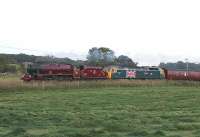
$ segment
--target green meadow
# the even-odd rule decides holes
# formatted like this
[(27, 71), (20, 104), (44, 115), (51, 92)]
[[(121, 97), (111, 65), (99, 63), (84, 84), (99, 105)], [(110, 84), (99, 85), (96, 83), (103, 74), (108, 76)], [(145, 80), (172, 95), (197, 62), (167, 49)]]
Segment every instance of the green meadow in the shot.
[(116, 86), (89, 88), (48, 88), (44, 89), (40, 88), (0, 88), (0, 136), (3, 137), (199, 137), (200, 133), (200, 86), (187, 86), (179, 84), (178, 86), (174, 84), (163, 86), (163, 83), (162, 86), (135, 86), (131, 87), (127, 86)]

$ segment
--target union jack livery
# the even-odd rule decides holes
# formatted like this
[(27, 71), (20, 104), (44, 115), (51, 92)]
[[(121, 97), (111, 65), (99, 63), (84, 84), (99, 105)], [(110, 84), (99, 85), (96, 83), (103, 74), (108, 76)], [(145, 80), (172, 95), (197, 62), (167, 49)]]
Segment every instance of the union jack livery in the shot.
[(126, 72), (127, 74), (126, 73), (127, 78), (136, 78), (136, 72), (134, 71), (128, 71)]

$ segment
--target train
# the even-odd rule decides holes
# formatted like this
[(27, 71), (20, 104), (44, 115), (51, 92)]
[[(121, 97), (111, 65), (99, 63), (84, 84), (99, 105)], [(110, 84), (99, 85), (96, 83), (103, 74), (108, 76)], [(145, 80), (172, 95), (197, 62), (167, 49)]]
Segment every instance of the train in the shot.
[(82, 79), (86, 80), (91, 79), (89, 80), (96, 79), (107, 79), (107, 74), (103, 69), (102, 67), (86, 66), (80, 66), (78, 69), (76, 66), (69, 64), (47, 64), (43, 65), (29, 65), (26, 70), (26, 72), (21, 79), (25, 81), (38, 80), (77, 80)]
[(40, 80), (97, 80), (114, 79), (112, 80), (118, 79), (149, 80), (147, 79), (154, 80), (159, 80), (163, 79), (170, 80), (185, 80), (200, 81), (200, 72), (193, 71), (175, 70), (169, 70), (164, 68), (154, 67), (149, 67), (127, 68), (123, 68), (115, 66), (102, 67), (88, 66), (83, 66), (77, 67), (71, 64), (47, 64), (43, 65), (29, 65), (26, 70), (26, 72), (21, 79), (25, 81)]

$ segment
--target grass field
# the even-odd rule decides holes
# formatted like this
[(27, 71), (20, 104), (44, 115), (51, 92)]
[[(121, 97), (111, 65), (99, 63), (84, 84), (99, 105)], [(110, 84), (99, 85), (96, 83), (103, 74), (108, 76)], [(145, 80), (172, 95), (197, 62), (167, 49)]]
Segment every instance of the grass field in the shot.
[(5, 137), (166, 137), (199, 137), (200, 133), (200, 91), (199, 86), (195, 87), (189, 86), (153, 86), (145, 87), (141, 86), (139, 87), (115, 87), (93, 88), (67, 89), (15, 89), (0, 89), (0, 136)]

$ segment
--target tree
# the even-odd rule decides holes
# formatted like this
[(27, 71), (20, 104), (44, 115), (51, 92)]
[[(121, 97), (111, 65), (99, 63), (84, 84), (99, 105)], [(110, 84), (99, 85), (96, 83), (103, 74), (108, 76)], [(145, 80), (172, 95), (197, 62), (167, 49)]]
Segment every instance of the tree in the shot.
[(116, 56), (115, 58), (114, 50), (113, 52), (111, 49), (104, 47), (96, 48), (98, 47), (94, 47), (90, 49), (89, 48), (88, 57), (87, 55), (88, 63), (91, 65), (103, 66), (113, 64), (115, 60)]
[(14, 57), (18, 64), (19, 63), (20, 65), (20, 63), (29, 62), (35, 62), (36, 56), (32, 55), (28, 55), (24, 54), (20, 53), (22, 54), (15, 55), (15, 57)]
[(0, 58), (0, 73), (2, 73), (6, 72), (7, 65), (6, 58), (2, 56)]
[(137, 67), (137, 63), (132, 60), (132, 59), (127, 56), (123, 55), (120, 55), (117, 59), (117, 65), (121, 66), (122, 67)]
[[(182, 61), (179, 61), (175, 63), (167, 62), (169, 63), (165, 63), (161, 62), (159, 66), (162, 68), (168, 69), (171, 70), (185, 70), (186, 72), (187, 68), (187, 64), (186, 63)], [(200, 71), (200, 64), (192, 63), (188, 63), (189, 70), (192, 71)]]
[(39, 64), (50, 64), (55, 63), (55, 57), (50, 55), (46, 55), (48, 56), (41, 56), (37, 57), (35, 62)]
[(8, 73), (6, 72), (12, 73), (16, 73), (17, 72), (16, 65), (9, 64), (8, 58), (7, 60), (6, 57), (1, 55), (0, 58), (0, 73)]
[(186, 69), (186, 63), (182, 62), (183, 61), (178, 61), (176, 64), (176, 69), (178, 69), (182, 70)]
[(89, 63), (94, 64), (98, 64), (102, 58), (102, 56), (98, 48), (94, 47), (90, 49), (89, 50), (87, 57)]

